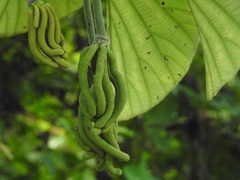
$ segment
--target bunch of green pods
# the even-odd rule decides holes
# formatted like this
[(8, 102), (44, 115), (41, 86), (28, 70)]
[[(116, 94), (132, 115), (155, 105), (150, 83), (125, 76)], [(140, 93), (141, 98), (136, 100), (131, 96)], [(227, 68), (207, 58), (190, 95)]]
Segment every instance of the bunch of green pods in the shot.
[(66, 68), (68, 67), (67, 56), (67, 47), (66, 42), (62, 33), (61, 32), (61, 28), (59, 20), (55, 11), (53, 7), (49, 4), (40, 0), (29, 5), (28, 22), (28, 33), (29, 47), (31, 51), (37, 62), (40, 62), (47, 65), (55, 68), (59, 67)]
[(106, 169), (110, 174), (120, 176), (122, 173), (121, 169), (115, 167), (114, 163), (116, 160), (121, 161), (129, 161), (129, 155), (121, 151), (117, 141), (118, 131), (118, 124), (117, 119), (124, 107), (127, 99), (127, 92), (125, 80), (119, 70), (114, 54), (105, 43), (95, 42), (93, 44), (83, 50), (80, 58), (78, 70), (79, 74), (79, 80), (81, 91), (79, 97), (79, 108), (78, 112), (79, 114), (76, 133), (79, 144), (82, 149), (86, 151), (82, 158), (87, 159), (95, 157), (99, 160), (98, 170), (102, 170)]

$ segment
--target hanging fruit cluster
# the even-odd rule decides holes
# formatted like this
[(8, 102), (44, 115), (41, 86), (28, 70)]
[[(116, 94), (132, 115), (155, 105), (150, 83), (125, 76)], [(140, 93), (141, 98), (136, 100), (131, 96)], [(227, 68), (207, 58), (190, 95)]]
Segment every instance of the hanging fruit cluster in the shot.
[(64, 37), (61, 32), (60, 22), (53, 7), (49, 4), (41, 1), (37, 1), (29, 6), (28, 27), (28, 31), (29, 47), (33, 55), (37, 61), (45, 64), (55, 68), (59, 67), (68, 68), (67, 55), (67, 46)]
[(121, 170), (114, 167), (114, 160), (127, 161), (130, 159), (129, 155), (121, 151), (117, 142), (118, 126), (117, 118), (123, 109), (127, 99), (127, 92), (125, 82), (118, 69), (114, 55), (104, 43), (94, 42), (93, 44), (83, 50), (79, 64), (79, 79), (81, 90), (79, 97), (79, 117), (77, 125), (77, 130), (78, 140), (81, 148), (87, 152), (84, 156), (85, 159), (96, 157), (100, 160), (99, 170), (106, 168), (111, 174), (117, 175), (121, 175)]

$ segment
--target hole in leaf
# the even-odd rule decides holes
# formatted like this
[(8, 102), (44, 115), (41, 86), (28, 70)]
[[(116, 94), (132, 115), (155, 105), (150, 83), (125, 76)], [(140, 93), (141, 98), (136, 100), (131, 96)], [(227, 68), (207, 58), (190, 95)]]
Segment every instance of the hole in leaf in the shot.
[(151, 35), (150, 33), (150, 35), (146, 37), (146, 40), (150, 39)]
[(164, 56), (164, 60), (169, 61), (168, 57), (165, 55)]

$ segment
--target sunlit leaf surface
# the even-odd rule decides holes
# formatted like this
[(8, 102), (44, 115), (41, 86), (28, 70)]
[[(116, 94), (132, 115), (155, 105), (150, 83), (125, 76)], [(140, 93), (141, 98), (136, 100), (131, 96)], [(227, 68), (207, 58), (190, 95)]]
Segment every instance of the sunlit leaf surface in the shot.
[(240, 1), (238, 0), (188, 0), (197, 23), (204, 51), (205, 66), (206, 72), (206, 86), (207, 98), (210, 100), (215, 96), (222, 86), (234, 77), (239, 69), (240, 65)]
[(188, 70), (194, 56), (198, 42), (198, 34), (194, 19), (188, 5), (187, 0), (164, 0), (166, 1), (154, 0), (143, 1), (135, 0), (109, 0), (108, 5), (109, 19), (108, 30), (111, 41), (111, 48), (116, 55), (119, 67), (127, 82), (128, 94), (128, 101), (118, 120), (127, 120), (141, 113), (145, 112), (160, 102), (179, 82), (184, 76)]

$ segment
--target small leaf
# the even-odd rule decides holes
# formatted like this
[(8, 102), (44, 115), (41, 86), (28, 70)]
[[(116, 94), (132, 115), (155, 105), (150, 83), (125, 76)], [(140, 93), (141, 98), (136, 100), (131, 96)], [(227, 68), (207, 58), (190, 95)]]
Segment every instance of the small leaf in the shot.
[(118, 120), (126, 120), (145, 112), (157, 104), (177, 85), (187, 72), (194, 56), (198, 42), (198, 34), (194, 19), (190, 10), (187, 0), (167, 0), (163, 1), (159, 0), (150, 0), (146, 1), (132, 0), (108, 0), (108, 7), (109, 17), (108, 31), (111, 41), (110, 47), (117, 57), (118, 65), (127, 82), (128, 94), (128, 101)]
[[(16, 35), (27, 32), (28, 28), (28, 8), (26, 4), (26, 0), (1, 0), (0, 11), (0, 37), (8, 37)], [(47, 2), (52, 5), (55, 9), (59, 17), (60, 18), (61, 18), (74, 11), (82, 7), (82, 0), (60, 0), (62, 1), (56, 0), (46, 0), (43, 2)]]
[(215, 96), (222, 86), (234, 77), (239, 69), (240, 65), (240, 0), (188, 0), (196, 21), (202, 42), (204, 53), (204, 57), (206, 73), (206, 87), (207, 99), (210, 100)]

